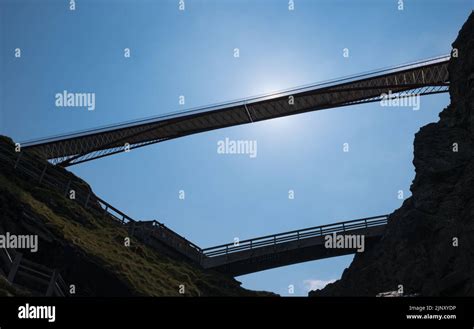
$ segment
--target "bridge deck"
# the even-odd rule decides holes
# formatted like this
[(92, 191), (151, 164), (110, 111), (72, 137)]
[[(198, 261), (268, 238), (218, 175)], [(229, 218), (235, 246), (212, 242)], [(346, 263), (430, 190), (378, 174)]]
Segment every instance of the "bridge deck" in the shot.
[[(79, 183), (60, 168), (47, 162), (39, 162), (37, 158), (28, 152), (15, 153), (13, 145), (6, 147), (0, 144), (0, 162), (8, 169), (7, 173), (11, 174), (16, 171), (18, 175), (66, 195), (72, 188), (77, 192), (74, 201), (100, 217), (107, 217), (114, 222), (125, 226), (132, 236), (139, 238), (144, 243), (152, 248), (159, 248), (161, 252), (163, 245), (177, 252), (185, 257), (207, 269), (214, 269), (234, 276), (246, 274), (276, 267), (307, 261), (347, 254), (354, 253), (354, 249), (325, 249), (323, 241), (325, 235), (334, 233), (341, 234), (360, 234), (366, 236), (366, 243), (378, 238), (383, 232), (388, 219), (386, 215), (335, 223), (255, 238), (242, 241), (237, 245), (231, 243), (203, 249), (170, 229), (158, 221), (137, 221), (98, 197), (86, 186)], [(158, 245), (155, 240), (160, 241)]]
[(380, 101), (384, 94), (390, 93), (405, 96), (414, 94), (423, 95), (447, 92), (449, 84), (448, 67), (449, 55), (436, 58), (361, 74), (282, 92), (192, 110), (185, 112), (75, 133), (22, 143), (24, 148), (34, 150), (54, 163), (67, 166), (84, 162), (132, 149), (201, 132), (291, 115), (312, 111), (357, 104)]
[(200, 263), (204, 268), (217, 270), (233, 276), (237, 276), (273, 268), (302, 262), (355, 253), (357, 249), (351, 248), (325, 248), (325, 236), (334, 233), (338, 235), (363, 235), (365, 245), (369, 244), (381, 237), (385, 229), (388, 215), (380, 216), (360, 219), (320, 226), (242, 241), (237, 244), (227, 244), (201, 250), (204, 256)]

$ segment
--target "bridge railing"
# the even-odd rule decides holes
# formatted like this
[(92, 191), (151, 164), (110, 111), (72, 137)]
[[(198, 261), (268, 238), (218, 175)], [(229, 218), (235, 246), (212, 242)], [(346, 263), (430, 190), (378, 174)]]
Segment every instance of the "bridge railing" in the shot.
[(213, 257), (273, 245), (331, 234), (349, 231), (387, 224), (387, 215), (359, 219), (297, 230), (240, 241), (238, 244), (231, 243), (203, 249), (175, 232), (156, 220), (148, 222), (136, 221), (112, 205), (96, 196), (89, 188), (75, 180), (72, 174), (67, 175), (55, 166), (47, 163), (42, 167), (33, 155), (26, 152), (15, 153), (12, 149), (0, 144), (0, 161), (8, 163), (18, 170), (19, 175), (25, 175), (41, 184), (45, 184), (67, 196), (72, 188), (75, 192), (75, 201), (87, 208), (92, 208), (119, 223), (127, 226), (133, 233), (134, 227), (151, 223), (151, 234), (163, 242), (185, 255), (198, 262), (204, 257)]
[[(39, 285), (47, 288), (43, 291), (39, 291), (40, 294), (44, 294), (46, 296), (57, 296), (62, 297), (69, 296), (69, 288), (58, 271), (47, 267), (43, 265), (24, 258), (22, 253), (18, 252), (14, 249), (0, 248), (0, 266), (7, 277), (7, 279), (11, 284), (17, 283), (18, 279), (27, 279), (29, 288), (37, 291)], [(21, 286), (25, 286), (25, 284), (20, 284)]]
[(247, 250), (274, 245), (316, 237), (323, 236), (334, 233), (341, 233), (361, 229), (383, 225), (387, 224), (388, 215), (381, 215), (383, 216), (378, 216), (359, 219), (331, 224), (324, 225), (298, 230), (290, 231), (273, 235), (264, 236), (252, 239), (244, 240), (237, 243), (230, 243), (208, 248), (202, 249), (203, 254), (207, 257), (214, 257)]
[[(104, 200), (98, 197), (85, 185), (80, 184), (78, 179), (74, 177), (71, 173), (67, 174), (55, 166), (47, 162), (40, 158), (36, 160), (35, 156), (27, 151), (18, 152), (14, 152), (13, 147), (8, 147), (0, 143), (0, 161), (11, 166), (16, 170), (18, 174), (35, 181), (40, 185), (46, 186), (61, 193), (67, 198), (72, 189), (74, 192), (74, 200), (86, 208), (90, 208), (115, 221), (116, 223), (128, 226), (127, 228), (133, 233), (136, 224), (143, 222), (135, 220), (123, 212)], [(154, 219), (152, 227), (152, 234), (178, 251), (190, 257), (198, 263), (202, 255), (201, 248)]]
[(187, 255), (198, 261), (200, 260), (202, 252), (201, 248), (184, 237), (172, 230), (162, 223), (155, 220), (149, 221), (137, 221), (135, 224), (137, 229), (144, 226), (150, 229), (152, 233), (152, 236), (156, 237), (160, 240), (168, 242), (168, 245), (186, 252)]
[(388, 74), (400, 71), (414, 69), (418, 67), (449, 61), (450, 54), (443, 55), (421, 60), (409, 62), (402, 64), (385, 67), (360, 73), (348, 75), (332, 79), (271, 92), (224, 102), (220, 102), (208, 105), (196, 107), (186, 110), (178, 110), (155, 116), (135, 120), (131, 120), (115, 124), (106, 125), (90, 129), (86, 129), (66, 134), (59, 134), (37, 139), (26, 140), (21, 143), (26, 147), (30, 147), (41, 144), (67, 139), (77, 138), (82, 136), (104, 132), (111, 130), (126, 128), (132, 126), (153, 123), (159, 120), (166, 120), (188, 115), (201, 113), (211, 111), (216, 111), (223, 108), (249, 104), (279, 97), (287, 96), (312, 90), (316, 88), (324, 88), (333, 86), (337, 84), (349, 82), (365, 78), (368, 78), (383, 74)]

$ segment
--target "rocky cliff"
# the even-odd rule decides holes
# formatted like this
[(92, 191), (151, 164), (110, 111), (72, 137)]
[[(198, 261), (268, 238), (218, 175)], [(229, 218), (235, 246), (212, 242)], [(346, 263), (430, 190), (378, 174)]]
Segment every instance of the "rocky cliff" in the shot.
[(367, 249), (365, 253), (356, 255), (350, 266), (343, 273), (341, 279), (321, 290), (310, 292), (309, 296), (374, 296), (378, 293), (397, 290), (402, 287), (404, 294), (419, 294), (423, 296), (474, 296), (474, 16), (472, 12), (452, 46), (457, 52), (457, 57), (452, 57), (449, 66), (451, 104), (440, 113), (440, 121), (423, 126), (414, 138), (414, 163), (416, 175), (411, 187), (412, 197), (406, 200), (400, 208), (391, 214), (385, 235), (378, 243)]
[[(132, 237), (129, 245), (124, 245), (124, 239), (131, 236), (127, 229), (93, 207), (85, 207), (52, 188), (27, 175), (25, 171), (10, 164), (15, 162), (18, 157), (13, 151), (15, 147), (10, 139), (0, 136), (0, 234), (38, 235), (38, 248), (37, 253), (22, 249), (23, 258), (45, 267), (58, 270), (68, 287), (74, 284), (75, 296), (247, 296), (271, 295), (243, 289), (235, 279), (213, 271), (207, 271), (183, 257), (153, 249)], [(31, 282), (19, 282), (16, 278), (13, 285), (5, 279), (9, 275), (3, 271), (5, 260), (0, 256), (0, 296), (38, 295), (39, 290), (30, 290)], [(65, 175), (77, 186), (81, 186), (93, 193), (88, 184), (65, 169), (56, 167), (57, 174)], [(28, 162), (28, 168), (45, 168), (46, 161), (31, 153), (27, 161), (24, 155), (19, 163)]]

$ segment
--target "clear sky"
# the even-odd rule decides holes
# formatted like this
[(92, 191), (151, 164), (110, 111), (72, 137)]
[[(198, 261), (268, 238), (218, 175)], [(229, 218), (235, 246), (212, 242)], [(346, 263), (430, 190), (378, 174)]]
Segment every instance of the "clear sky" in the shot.
[[(209, 1), (185, 0), (185, 11), (179, 11), (179, 1), (149, 1), (76, 0), (76, 11), (69, 10), (69, 0), (45, 1), (0, 0), (0, 133), (21, 141), (152, 116), (274, 91), (449, 53), (451, 44), (473, 7), (473, 0), (431, 1), (404, 1), (404, 10), (398, 10), (398, 0), (336, 1), (315, 1), (295, 0), (295, 9), (289, 12), (287, 0), (263, 1)], [(413, 138), (421, 126), (437, 120), (438, 113), (449, 103), (449, 96), (444, 94), (422, 98), (419, 112), (408, 108), (385, 108), (376, 103), (310, 113), (193, 135), (72, 167), (72, 171), (90, 183), (98, 195), (137, 219), (157, 219), (202, 247), (231, 242), (236, 237), (243, 239), (338, 221), (389, 213), (402, 204), (397, 192), (402, 189), (406, 199), (414, 173), (412, 162)], [(295, 285), (295, 295), (306, 295), (308, 289), (338, 278), (353, 256), (345, 256), (275, 269), (240, 277), (244, 287), (288, 295), (288, 285)], [(96, 93), (96, 108), (92, 112), (82, 108), (59, 108), (55, 106), (55, 94), (63, 91)], [(257, 141), (258, 156), (217, 154), (217, 142), (226, 138)], [(295, 190), (295, 200), (288, 199), (288, 190)], [(124, 48), (130, 48), (131, 58), (124, 58)], [(178, 104), (180, 95), (185, 95), (185, 105)], [(179, 199), (179, 190), (185, 190), (185, 200)], [(343, 143), (349, 143), (349, 152), (343, 152)], [(21, 49), (21, 57), (15, 57), (15, 48)], [(343, 57), (343, 48), (349, 49), (349, 57)], [(239, 48), (240, 57), (234, 57), (234, 48)]]

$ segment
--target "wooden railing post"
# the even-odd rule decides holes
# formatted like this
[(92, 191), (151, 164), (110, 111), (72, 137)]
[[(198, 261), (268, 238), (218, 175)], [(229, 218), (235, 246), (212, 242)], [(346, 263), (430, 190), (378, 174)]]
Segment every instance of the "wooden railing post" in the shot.
[(103, 216), (105, 217), (106, 213), (107, 215), (108, 210), (108, 206), (106, 203), (104, 210)]
[(57, 280), (58, 274), (57, 270), (53, 270), (53, 271), (48, 287), (46, 292), (46, 296), (48, 296), (48, 297), (53, 295), (55, 286)]
[(44, 168), (39, 179), (39, 183), (40, 185), (42, 181), (46, 172), (48, 165), (47, 163), (46, 163)]
[(86, 198), (86, 200), (84, 206), (87, 210), (88, 207), (88, 203), (90, 198), (91, 193), (89, 192)]
[(15, 163), (14, 168), (15, 169), (16, 169), (20, 161), (22, 154), (22, 152), (20, 152)]
[(137, 222), (133, 221), (131, 227), (131, 232), (130, 234), (132, 238), (134, 236), (135, 228), (135, 223)]
[(13, 283), (15, 277), (17, 272), (22, 258), (22, 254), (18, 252), (17, 252), (14, 260), (13, 261), (12, 265), (7, 278), (10, 283)]

